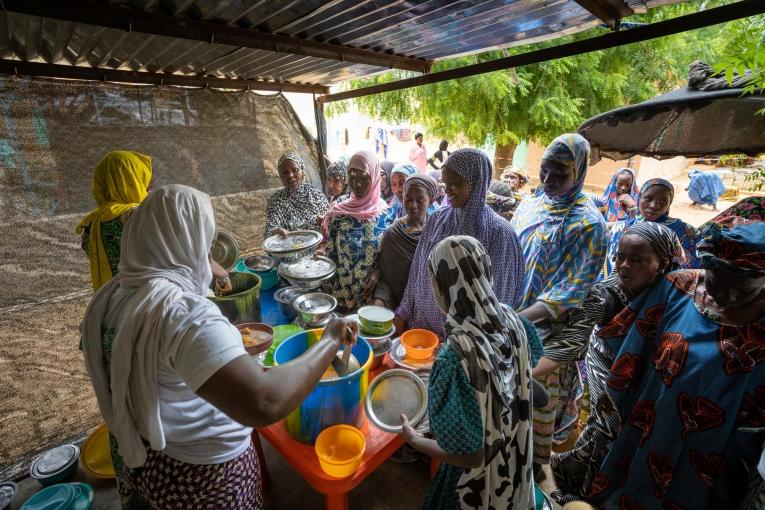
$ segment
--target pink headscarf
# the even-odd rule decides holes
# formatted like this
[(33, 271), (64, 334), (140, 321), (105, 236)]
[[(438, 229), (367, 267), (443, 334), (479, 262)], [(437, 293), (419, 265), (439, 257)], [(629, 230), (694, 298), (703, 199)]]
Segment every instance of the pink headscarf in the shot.
[(351, 192), (350, 199), (333, 205), (324, 217), (324, 228), (327, 232), (329, 224), (334, 217), (346, 215), (362, 221), (374, 218), (387, 209), (387, 204), (380, 197), (381, 167), (378, 159), (374, 153), (367, 151), (360, 151), (352, 156), (348, 165), (348, 171), (352, 168), (362, 168), (371, 175), (371, 184), (369, 189), (363, 197), (357, 197)]

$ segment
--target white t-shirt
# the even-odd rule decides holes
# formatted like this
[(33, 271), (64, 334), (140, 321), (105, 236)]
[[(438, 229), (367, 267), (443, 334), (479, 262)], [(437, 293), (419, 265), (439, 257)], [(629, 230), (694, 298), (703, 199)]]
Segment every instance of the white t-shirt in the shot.
[[(165, 454), (175, 459), (192, 464), (209, 464), (222, 463), (235, 458), (245, 451), (249, 445), (252, 429), (235, 421), (211, 404), (194, 393), (215, 373), (226, 364), (238, 357), (246, 354), (239, 331), (224, 317), (214, 303), (208, 301), (200, 315), (198, 302), (185, 297), (174, 303), (164, 322), (165, 335), (173, 335), (180, 331), (192, 331), (171, 351), (166, 345), (162, 346), (159, 358), (158, 377), (160, 416), (166, 441)], [(132, 291), (119, 288), (111, 298), (107, 313), (103, 322), (104, 328), (116, 328), (121, 321), (132, 319), (122, 313), (125, 309), (122, 305), (131, 295)], [(190, 319), (188, 311), (193, 305), (196, 313)], [(144, 430), (140, 432), (143, 437), (147, 436)]]

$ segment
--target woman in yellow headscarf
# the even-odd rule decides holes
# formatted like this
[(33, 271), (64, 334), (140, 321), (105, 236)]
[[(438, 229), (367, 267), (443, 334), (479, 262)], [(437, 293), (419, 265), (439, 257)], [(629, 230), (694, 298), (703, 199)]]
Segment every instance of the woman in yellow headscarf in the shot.
[(118, 273), (120, 246), (123, 226), (130, 213), (146, 198), (152, 178), (151, 157), (132, 151), (112, 151), (107, 154), (97, 166), (93, 177), (92, 190), (97, 207), (82, 219), (75, 232), (82, 234), (82, 246), (88, 255), (93, 288), (96, 291)]

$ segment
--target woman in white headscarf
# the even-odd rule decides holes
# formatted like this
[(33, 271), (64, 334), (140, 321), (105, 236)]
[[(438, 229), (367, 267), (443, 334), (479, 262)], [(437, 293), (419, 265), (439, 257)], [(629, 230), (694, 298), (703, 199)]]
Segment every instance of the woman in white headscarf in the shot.
[(206, 298), (212, 279), (208, 253), (216, 231), (210, 197), (187, 186), (173, 185), (161, 187), (148, 196), (127, 222), (122, 238), (119, 274), (98, 290), (90, 304), (80, 328), (86, 364), (102, 414), (119, 447), (114, 461), (122, 493), (136, 497), (122, 502), (128, 508), (141, 500), (156, 508), (213, 508), (242, 509), (261, 508), (260, 469), (250, 441), (251, 427), (263, 426), (282, 419), (308, 395), (332, 360), (342, 342), (354, 335), (355, 327), (339, 321), (329, 324), (321, 341), (296, 362), (266, 371), (247, 356), (239, 331), (223, 317), (216, 305)]
[(415, 431), (403, 415), (402, 437), (415, 449), (444, 461), (428, 492), (424, 509), (487, 508), (526, 510), (534, 508), (535, 496), (532, 472), (531, 381), (529, 353), (524, 325), (511, 308), (500, 303), (493, 289), (492, 278), (492, 261), (481, 243), (473, 237), (460, 235), (446, 238), (437, 243), (430, 253), (428, 263), (434, 298), (445, 315), (446, 344), (440, 351), (430, 374), (428, 396), (429, 425), (435, 439), (428, 439)]

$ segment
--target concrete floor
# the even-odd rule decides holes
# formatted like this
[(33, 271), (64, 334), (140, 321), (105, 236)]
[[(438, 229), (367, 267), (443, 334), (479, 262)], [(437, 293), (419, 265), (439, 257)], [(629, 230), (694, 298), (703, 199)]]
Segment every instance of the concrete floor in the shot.
[[(382, 465), (354, 490), (349, 494), (349, 508), (369, 510), (404, 510), (421, 508), (429, 482), (429, 465), (420, 461), (412, 463), (397, 463), (389, 460)], [(277, 510), (298, 509), (309, 510), (323, 508), (323, 498), (310, 487), (281, 457), (264, 439), (262, 442), (272, 485), (264, 495), (266, 510)], [(114, 481), (110, 480), (98, 480), (91, 477), (80, 468), (71, 481), (81, 481), (89, 484), (95, 489), (95, 499), (91, 510), (121, 510)], [(26, 478), (18, 482), (20, 491), (8, 510), (18, 510), (26, 500), (43, 488), (35, 479)]]

